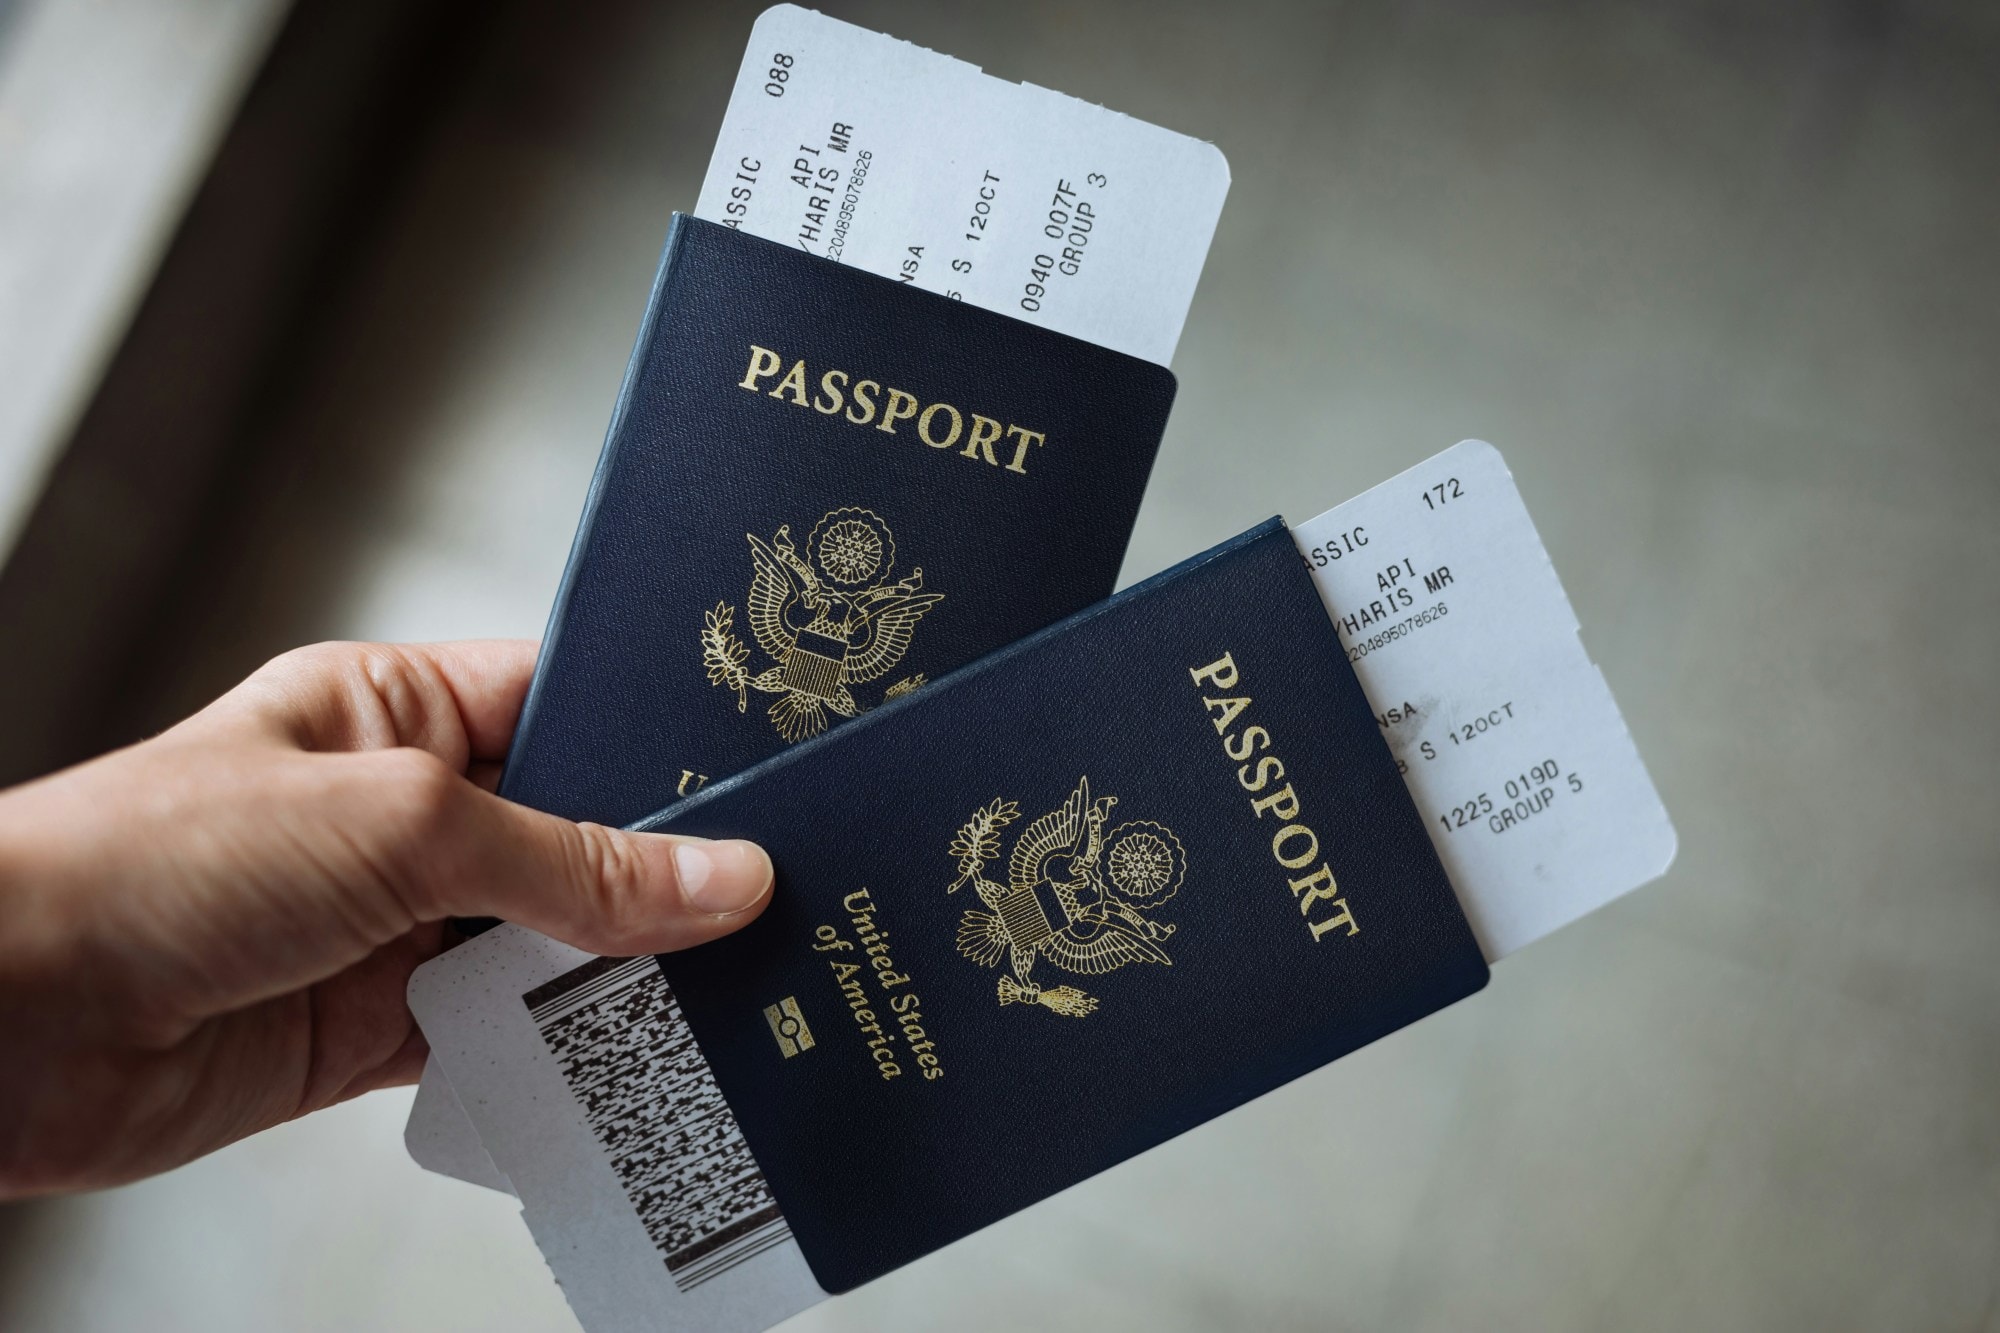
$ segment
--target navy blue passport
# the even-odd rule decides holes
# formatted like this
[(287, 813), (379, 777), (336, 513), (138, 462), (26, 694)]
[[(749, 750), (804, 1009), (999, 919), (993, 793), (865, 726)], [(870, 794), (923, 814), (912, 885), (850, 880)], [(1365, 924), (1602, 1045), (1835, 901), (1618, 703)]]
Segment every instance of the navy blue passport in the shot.
[(1166, 368), (703, 221), (675, 216), (500, 787), (506, 797), (563, 816), (619, 825), (920, 687), (927, 681), (1100, 599), (1112, 589), (1175, 390)]
[(760, 840), (776, 862), (779, 888), (765, 915), (737, 935), (658, 960), (817, 1280), (843, 1291), (1048, 1196), (1481, 988), (1488, 970), (1289, 532), (1277, 519), (855, 722), (671, 807), (642, 827)]

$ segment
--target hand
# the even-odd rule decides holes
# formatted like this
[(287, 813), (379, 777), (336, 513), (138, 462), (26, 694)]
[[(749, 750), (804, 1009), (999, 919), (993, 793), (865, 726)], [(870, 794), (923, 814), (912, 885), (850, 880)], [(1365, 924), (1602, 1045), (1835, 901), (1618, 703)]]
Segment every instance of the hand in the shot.
[(156, 738), (0, 795), (0, 1198), (108, 1185), (168, 1169), (259, 1130), (375, 1088), (413, 1080), (427, 1051), (403, 998), (412, 969), (438, 952), (448, 916), (501, 915), (601, 955), (677, 950), (737, 929), (761, 912), (773, 882), (769, 859), (753, 844), (628, 833), (540, 814), (490, 795), (533, 669), (533, 643), (492, 642), (418, 646), (326, 644), (281, 656), (199, 714)]

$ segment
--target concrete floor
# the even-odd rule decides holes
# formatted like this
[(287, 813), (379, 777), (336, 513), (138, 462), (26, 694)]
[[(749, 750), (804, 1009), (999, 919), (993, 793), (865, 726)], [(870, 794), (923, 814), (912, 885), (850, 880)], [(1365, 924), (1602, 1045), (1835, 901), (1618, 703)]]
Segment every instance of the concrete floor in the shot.
[[(1219, 142), (1236, 181), (1176, 366), (1183, 390), (1125, 572), (1134, 579), (1279, 510), (1302, 519), (1468, 434), (1503, 448), (1682, 835), (1669, 878), (1505, 962), (1487, 993), (953, 1248), (799, 1318), (793, 1328), (2000, 1329), (2000, 823), (1991, 809), (2000, 713), (1987, 698), (2000, 652), (2000, 323), (1994, 238), (2000, 223), (2000, 28), (1990, 7), (1886, 3), (1746, 12), (1743, 6), (994, 6), (979, 14), (909, 2), (842, 9), (856, 20)], [(303, 638), (536, 634), (553, 591), (669, 210), (691, 204), (753, 8), (631, 4), (571, 17), (552, 5), (501, 35), (329, 331), (237, 532), (158, 671), (162, 707), (193, 704), (272, 650)], [(565, 1329), (569, 1316), (506, 1199), (418, 1172), (400, 1154), (401, 1093), (290, 1125), (158, 1181), (16, 1214), (0, 1280), (0, 1325), (13, 1330)]]

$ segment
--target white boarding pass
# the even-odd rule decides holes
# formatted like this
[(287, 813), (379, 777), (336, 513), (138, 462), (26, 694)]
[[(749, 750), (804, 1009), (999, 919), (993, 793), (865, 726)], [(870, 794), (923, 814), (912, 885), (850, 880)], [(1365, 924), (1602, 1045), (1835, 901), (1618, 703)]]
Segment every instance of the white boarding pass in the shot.
[(1487, 959), (1492, 963), (1664, 872), (1676, 852), (1676, 835), (1602, 675), (1581, 644), (1575, 616), (1504, 461), (1493, 445), (1469, 439), (1293, 530), (1348, 655)]
[(1165, 365), (1178, 341), (1228, 188), (1229, 166), (1215, 146), (1049, 90), (999, 79), (967, 63), (790, 4), (766, 10), (755, 24), (695, 211), (696, 216)]

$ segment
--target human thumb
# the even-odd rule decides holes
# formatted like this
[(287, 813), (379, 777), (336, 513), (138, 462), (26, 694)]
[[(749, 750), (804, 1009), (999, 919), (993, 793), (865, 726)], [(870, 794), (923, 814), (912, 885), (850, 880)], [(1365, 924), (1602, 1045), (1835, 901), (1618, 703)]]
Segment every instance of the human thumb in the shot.
[(754, 920), (769, 900), (774, 876), (769, 856), (755, 843), (625, 831), (591, 823), (577, 823), (525, 808), (461, 783), (464, 816), (448, 821), (447, 843), (419, 861), (413, 872), (426, 880), (413, 895), (445, 916), (500, 916), (597, 954), (620, 956), (674, 951), (727, 934)]

